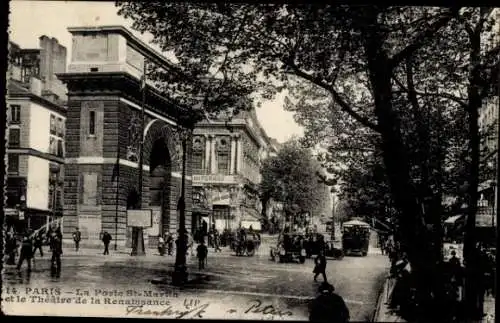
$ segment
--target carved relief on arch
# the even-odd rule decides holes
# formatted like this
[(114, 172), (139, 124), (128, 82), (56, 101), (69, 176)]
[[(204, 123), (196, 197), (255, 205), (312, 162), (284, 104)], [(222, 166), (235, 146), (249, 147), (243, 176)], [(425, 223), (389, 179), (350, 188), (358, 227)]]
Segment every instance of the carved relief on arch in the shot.
[(230, 136), (220, 136), (216, 137), (216, 150), (219, 151), (230, 151), (231, 147), (231, 145)]
[(141, 138), (141, 127), (140, 116), (139, 112), (131, 110), (130, 113), (127, 126), (127, 138), (126, 159), (134, 162), (138, 162), (139, 158), (139, 150)]

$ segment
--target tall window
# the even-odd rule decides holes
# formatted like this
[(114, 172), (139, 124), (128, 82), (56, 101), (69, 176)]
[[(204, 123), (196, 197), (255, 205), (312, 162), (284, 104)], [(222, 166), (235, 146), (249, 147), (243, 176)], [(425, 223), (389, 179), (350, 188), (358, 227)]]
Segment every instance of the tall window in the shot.
[(8, 174), (14, 175), (18, 175), (19, 173), (19, 155), (17, 154), (8, 154)]
[(60, 137), (64, 137), (64, 123), (62, 118), (57, 118), (57, 135)]
[(50, 134), (56, 135), (57, 130), (56, 117), (55, 115), (51, 114), (50, 117)]
[(193, 173), (198, 173), (202, 172), (203, 164), (203, 152), (198, 150), (194, 150), (192, 154), (192, 163)]
[(217, 159), (218, 173), (223, 174), (227, 174), (229, 173), (230, 163), (230, 148), (229, 141), (225, 138), (221, 138), (217, 143)]
[(64, 158), (64, 147), (63, 140), (59, 139), (57, 141), (57, 150), (56, 155), (59, 157)]
[(19, 147), (20, 145), (20, 129), (18, 128), (10, 128), (9, 131), (9, 139), (8, 146), (11, 147)]
[(89, 135), (95, 135), (96, 130), (95, 123), (96, 119), (95, 121), (96, 116), (95, 111), (89, 111)]
[(218, 158), (217, 162), (218, 168), (218, 172), (222, 174), (228, 174), (229, 170), (229, 155), (227, 151), (220, 151), (222, 152), (218, 152), (217, 158)]
[(49, 153), (53, 155), (57, 155), (58, 154), (57, 139), (55, 137), (51, 136), (50, 135), (49, 152)]
[(21, 120), (21, 117), (20, 112), (21, 108), (20, 105), (11, 105), (10, 108), (10, 122), (13, 124), (19, 124)]
[(192, 163), (193, 174), (203, 174), (204, 172), (203, 173), (204, 161), (203, 163), (205, 147), (205, 142), (204, 138), (200, 136), (195, 136), (193, 142)]

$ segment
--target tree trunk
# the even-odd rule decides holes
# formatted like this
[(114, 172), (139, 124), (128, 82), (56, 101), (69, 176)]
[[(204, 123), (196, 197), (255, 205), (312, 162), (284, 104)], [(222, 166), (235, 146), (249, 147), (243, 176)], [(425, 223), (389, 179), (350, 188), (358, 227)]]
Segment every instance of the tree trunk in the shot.
[(383, 156), (384, 163), (388, 172), (388, 176), (394, 201), (401, 214), (399, 221), (399, 226), (401, 230), (401, 237), (402, 249), (406, 251), (411, 265), (412, 275), (417, 293), (416, 297), (422, 313), (432, 313), (432, 310), (444, 310), (433, 306), (434, 302), (432, 298), (433, 284), (439, 281), (439, 274), (436, 269), (438, 264), (434, 258), (435, 254), (432, 250), (432, 237), (427, 234), (423, 218), (424, 208), (418, 199), (417, 193), (410, 176), (410, 166), (408, 153), (402, 139), (400, 121), (394, 110), (392, 102), (392, 91), (391, 76), (392, 72), (388, 66), (388, 61), (382, 49), (381, 43), (376, 32), (368, 32), (365, 48), (368, 61), (368, 67), (375, 100), (375, 112), (381, 132)]
[(469, 77), (468, 94), (468, 121), (470, 141), (469, 142), (470, 158), (468, 188), (468, 211), (465, 231), (464, 244), (464, 257), (466, 269), (465, 278), (465, 309), (470, 319), (479, 319), (482, 312), (482, 305), (478, 301), (479, 292), (478, 285), (478, 279), (481, 274), (477, 265), (476, 230), (476, 224), (475, 224), (477, 209), (479, 177), (480, 141), (478, 122), (478, 110), (482, 104), (478, 86), (481, 82), (481, 77), (478, 69), (480, 62), (480, 33), (474, 35), (470, 33), (470, 62), (471, 68)]

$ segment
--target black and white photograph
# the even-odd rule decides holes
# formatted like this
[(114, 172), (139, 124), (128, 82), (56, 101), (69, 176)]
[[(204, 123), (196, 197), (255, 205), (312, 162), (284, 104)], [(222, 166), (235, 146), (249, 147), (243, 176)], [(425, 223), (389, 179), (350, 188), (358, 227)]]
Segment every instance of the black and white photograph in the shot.
[(497, 231), (499, 204), (500, 6), (422, 6), (303, 2), (87, 1), (59, 1), (15, 0), (9, 2), (5, 115), (1, 295), (1, 314), (8, 316), (44, 316), (161, 319), (275, 320), (325, 322), (495, 322)]

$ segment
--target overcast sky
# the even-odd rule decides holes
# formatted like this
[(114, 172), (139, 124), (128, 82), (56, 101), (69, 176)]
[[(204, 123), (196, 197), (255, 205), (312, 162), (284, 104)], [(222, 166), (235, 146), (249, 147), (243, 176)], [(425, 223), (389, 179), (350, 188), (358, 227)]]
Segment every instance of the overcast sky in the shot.
[[(67, 27), (98, 25), (122, 25), (130, 29), (131, 21), (126, 20), (116, 14), (117, 10), (113, 2), (60, 1), (25, 1), (17, 0), (10, 2), (11, 6), (9, 23), (10, 27), (10, 39), (23, 48), (38, 48), (38, 38), (43, 35), (57, 38), (61, 44), (67, 48), (69, 61), (71, 54), (71, 34), (67, 31)], [(280, 142), (284, 142), (294, 135), (303, 135), (303, 129), (293, 121), (293, 113), (283, 110), (284, 95), (279, 95), (275, 100), (264, 103), (261, 108), (257, 108), (257, 114), (261, 124), (269, 136), (275, 138)], [(131, 31), (138, 37), (148, 43), (148, 39), (135, 32)], [(157, 50), (156, 46), (151, 46)]]

